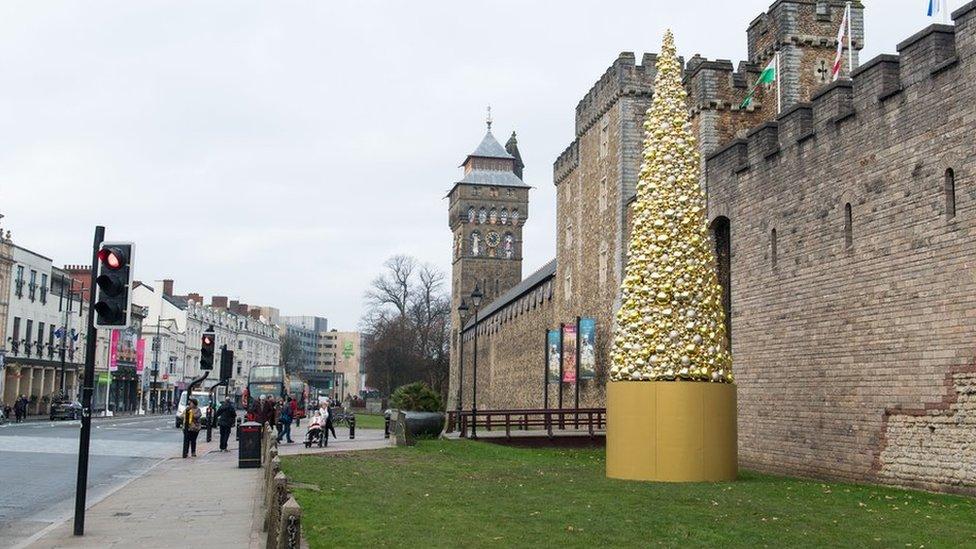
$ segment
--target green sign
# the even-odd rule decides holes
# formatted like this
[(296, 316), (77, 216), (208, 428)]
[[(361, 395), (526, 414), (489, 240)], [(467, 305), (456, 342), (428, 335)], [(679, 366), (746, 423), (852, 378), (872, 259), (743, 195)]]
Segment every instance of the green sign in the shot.
[(348, 359), (354, 355), (353, 344), (350, 340), (344, 343), (343, 352), (343, 358)]
[(97, 379), (97, 385), (108, 385), (110, 380), (110, 374), (107, 372), (99, 372)]

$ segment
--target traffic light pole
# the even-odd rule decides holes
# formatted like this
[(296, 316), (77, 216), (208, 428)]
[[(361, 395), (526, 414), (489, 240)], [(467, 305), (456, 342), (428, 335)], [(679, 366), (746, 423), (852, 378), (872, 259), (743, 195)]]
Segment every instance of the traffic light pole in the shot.
[(98, 266), (98, 253), (104, 238), (105, 227), (96, 225), (94, 236), (91, 270), (91, 288), (94, 290), (89, 293), (89, 303), (86, 340), (84, 375), (82, 391), (82, 413), (79, 446), (75, 508), (73, 531), (74, 535), (79, 536), (84, 535), (84, 528), (91, 426), (92, 404), (92, 399), (94, 388), (94, 373), (97, 338), (97, 334), (94, 325), (95, 288)]

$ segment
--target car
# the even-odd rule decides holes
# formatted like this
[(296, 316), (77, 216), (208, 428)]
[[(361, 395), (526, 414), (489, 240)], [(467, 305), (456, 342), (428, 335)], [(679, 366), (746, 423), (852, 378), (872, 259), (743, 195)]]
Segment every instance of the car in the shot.
[(50, 420), (53, 421), (61, 419), (74, 420), (80, 419), (82, 415), (82, 408), (81, 404), (75, 401), (56, 401), (51, 404), (50, 413)]
[[(208, 417), (212, 417), (214, 410), (210, 409), (210, 414), (207, 413), (209, 407), (211, 407), (210, 393), (203, 391), (194, 391), (191, 395), (192, 398), (196, 399), (201, 411), (201, 427), (206, 428), (209, 420)], [(187, 393), (183, 392), (180, 397), (175, 415), (175, 428), (182, 428), (182, 419), (186, 408), (187, 400)]]

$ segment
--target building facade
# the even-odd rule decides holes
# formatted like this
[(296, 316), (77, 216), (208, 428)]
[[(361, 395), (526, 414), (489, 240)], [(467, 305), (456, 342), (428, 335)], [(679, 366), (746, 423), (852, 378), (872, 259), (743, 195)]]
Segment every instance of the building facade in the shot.
[(323, 373), (327, 374), (324, 385), (321, 389), (343, 401), (352, 396), (360, 394), (364, 387), (365, 379), (364, 366), (361, 360), (361, 341), (362, 337), (360, 332), (342, 332), (334, 330), (320, 333), (319, 338), (318, 368)]
[[(971, 109), (976, 62), (976, 3), (970, 2), (952, 14), (955, 26), (933, 25), (898, 45), (899, 56), (881, 56), (859, 67), (857, 52), (863, 45), (864, 6), (853, 2), (854, 67), (844, 62), (841, 81), (830, 83), (829, 72), (845, 1), (779, 0), (748, 26), (749, 59), (735, 70), (730, 62), (690, 57), (684, 70), (692, 123), (702, 154), (703, 176), (739, 391), (739, 453), (743, 466), (766, 471), (976, 493), (976, 448), (969, 441), (976, 413), (972, 307), (970, 225), (973, 173)], [(452, 405), (472, 406), (472, 337), (478, 332), (478, 408), (572, 407), (573, 383), (549, 384), (550, 402), (544, 402), (545, 332), (584, 315), (597, 320), (597, 379), (580, 382), (580, 406), (603, 406), (609, 346), (629, 235), (630, 212), (641, 161), (643, 115), (653, 94), (654, 55), (645, 55), (639, 65), (630, 53), (621, 55), (576, 107), (576, 137), (554, 164), (557, 205), (557, 254), (554, 260), (484, 307), (477, 327), (469, 319), (463, 340), (463, 360), (452, 354)], [(781, 53), (782, 111), (778, 111), (775, 87), (759, 89), (753, 106), (739, 108), (750, 86), (777, 50)]]
[(52, 259), (7, 241), (5, 248), (9, 251), (11, 276), (6, 284), (8, 292), (5, 297), (7, 318), (4, 335), (5, 349), (3, 395), (3, 403), (11, 404), (20, 394), (30, 399), (29, 414), (46, 414), (51, 401), (61, 395), (62, 389), (67, 396), (77, 397), (84, 360), (87, 304), (80, 301), (76, 286), (72, 288), (72, 280), (64, 271), (53, 266)]
[(193, 293), (186, 296), (173, 295), (173, 279), (155, 281), (151, 284), (135, 283), (134, 302), (147, 308), (147, 317), (142, 328), (143, 338), (154, 343), (148, 361), (159, 366), (159, 372), (156, 377), (161, 398), (176, 399), (192, 380), (202, 375), (200, 364), (202, 334), (212, 326), (215, 334), (215, 368), (202, 386), (208, 387), (219, 381), (221, 350), (224, 346), (234, 353), (231, 379), (228, 385), (229, 394), (241, 395), (251, 368), (257, 365), (278, 365), (280, 361), (280, 345), (279, 328), (258, 314), (252, 314), (247, 306), (220, 296), (213, 296), (209, 305), (205, 305), (201, 295)]

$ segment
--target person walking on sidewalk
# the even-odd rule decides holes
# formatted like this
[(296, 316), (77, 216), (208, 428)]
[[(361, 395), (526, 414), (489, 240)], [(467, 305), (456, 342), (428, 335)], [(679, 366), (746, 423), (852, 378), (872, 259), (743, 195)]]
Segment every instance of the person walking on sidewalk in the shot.
[(291, 431), (292, 416), (291, 407), (286, 403), (281, 406), (279, 414), (280, 416), (279, 430), (277, 440), (280, 443), (284, 437), (288, 443), (294, 443), (290, 435)]
[(219, 428), (219, 435), (220, 439), (219, 446), (220, 451), (227, 452), (227, 445), (230, 433), (236, 421), (236, 411), (230, 397), (226, 397), (224, 401), (220, 406), (216, 412), (215, 420)]
[(196, 442), (201, 427), (200, 414), (197, 400), (192, 398), (188, 400), (187, 407), (184, 413), (183, 422), (183, 446), (182, 457), (186, 458), (189, 450), (192, 457), (196, 457)]
[(25, 395), (21, 395), (21, 397), (15, 400), (14, 409), (17, 424), (26, 419), (27, 411), (28, 400)]

